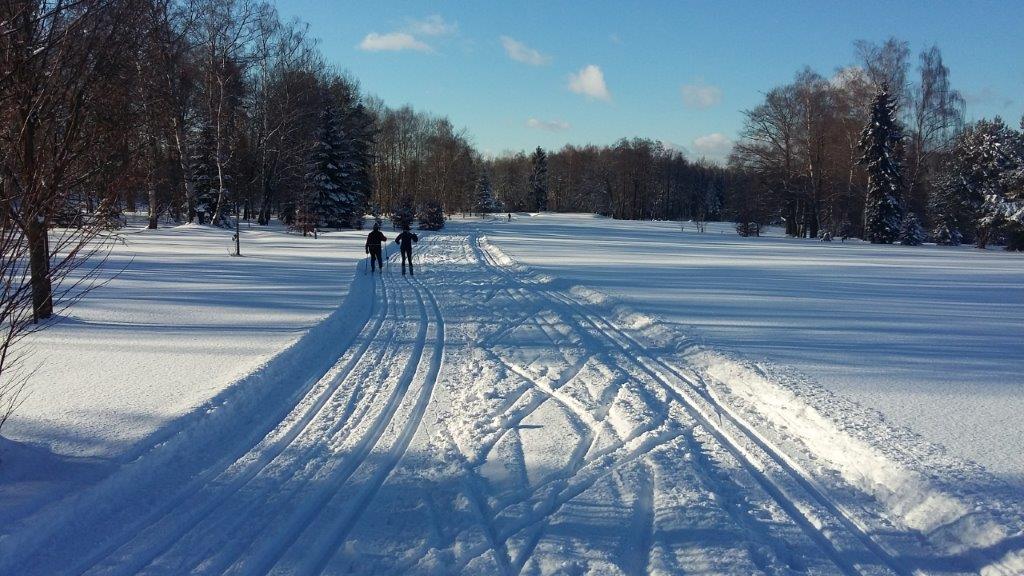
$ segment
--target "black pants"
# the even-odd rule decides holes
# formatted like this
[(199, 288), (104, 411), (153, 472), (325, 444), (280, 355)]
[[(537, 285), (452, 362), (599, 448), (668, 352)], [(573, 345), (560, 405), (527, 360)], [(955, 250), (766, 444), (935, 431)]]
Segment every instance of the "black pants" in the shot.
[(405, 248), (401, 248), (402, 273), (405, 274), (405, 270), (406, 262), (408, 259), (409, 270), (410, 274), (414, 274), (413, 270), (412, 251), (411, 247), (407, 249)]
[(370, 246), (369, 250), (371, 266), (371, 270), (375, 270), (378, 265), (383, 271), (382, 251), (381, 246), (377, 246)]

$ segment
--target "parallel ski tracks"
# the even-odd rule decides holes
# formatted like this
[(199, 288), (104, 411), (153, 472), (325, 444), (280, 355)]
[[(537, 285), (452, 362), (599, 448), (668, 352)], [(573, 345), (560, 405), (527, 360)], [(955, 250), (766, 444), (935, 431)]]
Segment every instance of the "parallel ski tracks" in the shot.
[[(203, 471), (151, 514), (121, 532), (70, 572), (76, 574), (121, 574), (177, 572), (204, 573), (265, 573), (273, 571), (300, 537), (309, 536), (309, 527), (314, 524), (327, 529), (313, 533), (317, 555), (303, 554), (303, 568), (313, 574), (321, 570), (404, 455), (423, 418), (444, 357), (444, 323), (438, 303), (429, 289), (417, 280), (384, 275), (379, 308), (351, 346), (325, 376), (327, 384), (317, 384), (286, 419), (253, 447), (222, 460), (220, 465)], [(408, 303), (417, 317), (415, 338), (407, 350), (400, 350)], [(367, 379), (379, 364), (402, 360), (405, 367), (397, 378), (385, 369), (384, 382)], [(346, 503), (356, 502), (344, 516), (328, 518), (326, 512), (335, 508), (339, 493), (351, 490), (358, 496), (343, 495)], [(351, 480), (356, 475), (363, 481), (354, 487)], [(386, 394), (385, 401), (373, 401), (381, 394)], [(396, 421), (399, 410), (407, 418)], [(367, 459), (372, 452), (383, 457)], [(392, 443), (381, 445), (384, 436)]]
[[(471, 240), (481, 261), (503, 275), (514, 285), (525, 286), (550, 302), (555, 310), (564, 310), (583, 324), (591, 327), (594, 336), (620, 351), (653, 380), (665, 388), (671, 397), (724, 448), (730, 453), (786, 513), (826, 554), (836, 566), (846, 574), (865, 574), (863, 563), (852, 560), (849, 539), (841, 543), (842, 549), (835, 542), (837, 535), (826, 531), (828, 526), (841, 528), (876, 560), (866, 567), (868, 574), (878, 569), (902, 575), (910, 575), (909, 571), (836, 503), (795, 467), (781, 452), (774, 448), (707, 392), (701, 384), (668, 364), (611, 321), (590, 312), (585, 305), (570, 297), (523, 278), (498, 262), (476, 236)], [(764, 468), (767, 460), (775, 472), (781, 472), (787, 479), (783, 482), (774, 477)], [(821, 513), (829, 514), (835, 520), (822, 527)], [(794, 487), (804, 493), (798, 501), (791, 494)], [(812, 513), (805, 504), (812, 503)], [(738, 434), (743, 442), (734, 440)]]

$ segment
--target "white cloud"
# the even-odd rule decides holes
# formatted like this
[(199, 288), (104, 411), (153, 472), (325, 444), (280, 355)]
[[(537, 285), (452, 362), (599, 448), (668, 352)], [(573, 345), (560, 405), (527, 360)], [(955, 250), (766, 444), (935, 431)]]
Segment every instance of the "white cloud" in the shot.
[(512, 59), (516, 61), (536, 66), (544, 65), (551, 61), (550, 57), (508, 36), (501, 36), (500, 40), (508, 56)]
[(410, 22), (409, 29), (411, 32), (425, 36), (442, 36), (454, 34), (458, 29), (457, 23), (450, 23), (445, 21), (442, 16), (436, 14), (427, 17), (421, 20), (414, 20)]
[(359, 49), (372, 52), (383, 51), (396, 51), (411, 50), (423, 52), (431, 52), (432, 48), (425, 43), (417, 39), (413, 35), (403, 32), (392, 32), (387, 34), (369, 33), (358, 46)]
[(695, 83), (683, 85), (681, 91), (684, 103), (688, 108), (706, 109), (714, 106), (721, 102), (722, 96), (722, 92), (720, 88), (716, 86), (706, 84), (700, 80)]
[(599, 67), (595, 65), (588, 65), (580, 70), (579, 72), (570, 74), (568, 87), (571, 92), (585, 95), (587, 98), (611, 101), (611, 95), (607, 88), (604, 78), (603, 73)]
[(609, 39), (612, 43), (618, 45), (622, 45), (623, 41), (620, 36), (616, 33), (612, 33), (611, 35), (610, 33)]
[(718, 132), (701, 136), (693, 140), (693, 148), (697, 155), (713, 160), (717, 160), (724, 161), (732, 149), (733, 145), (733, 141), (723, 134)]
[(526, 124), (529, 128), (553, 132), (568, 130), (571, 126), (569, 123), (561, 120), (554, 120), (546, 121), (533, 118), (529, 118)]

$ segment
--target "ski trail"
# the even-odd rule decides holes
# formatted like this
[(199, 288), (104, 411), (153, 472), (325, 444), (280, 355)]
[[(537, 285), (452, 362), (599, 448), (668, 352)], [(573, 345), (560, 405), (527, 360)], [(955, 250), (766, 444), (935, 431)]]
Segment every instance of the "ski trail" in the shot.
[[(782, 488), (760, 466), (764, 463), (721, 430), (721, 425), (703, 411), (690, 393), (666, 377), (653, 367), (653, 355), (636, 341), (626, 340), (627, 336), (607, 320), (588, 311), (584, 305), (567, 296), (517, 276), (499, 263), (489, 252), (496, 248), (480, 246), (481, 241), (478, 237), (475, 242), (486, 255), (488, 264), (500, 270), (511, 282), (528, 285), (546, 298), (556, 307), (567, 309), (583, 323), (591, 327), (596, 337), (617, 348), (653, 380), (665, 388), (687, 411), (699, 423), (715, 436), (716, 440), (733, 454), (788, 514), (814, 540), (839, 568), (848, 574), (861, 574), (861, 568), (848, 558), (863, 558), (864, 554), (860, 547), (866, 548), (871, 556), (897, 574), (909, 574), (897, 562), (847, 518), (817, 490), (806, 490), (805, 481), (790, 467), (782, 466), (780, 472), (791, 477), (799, 487), (809, 492), (810, 500), (818, 500), (817, 505), (810, 508), (813, 512), (806, 512), (807, 497), (794, 496)], [(844, 530), (837, 536), (831, 532), (827, 535), (819, 526), (833, 526), (837, 524)], [(826, 524), (818, 513), (822, 508), (836, 517)], [(853, 546), (846, 534), (851, 535), (861, 546)], [(767, 459), (778, 460), (778, 455), (773, 459), (770, 452)], [(841, 548), (837, 548), (835, 540), (839, 540)], [(868, 565), (867, 569), (870, 573), (873, 568)]]
[[(403, 422), (399, 423), (393, 413), (388, 424), (401, 429), (393, 445), (385, 450), (381, 457), (371, 462), (364, 456), (360, 462), (368, 470), (359, 474), (369, 478), (353, 499), (349, 491), (342, 489), (336, 492), (332, 500), (319, 507), (317, 522), (308, 522), (304, 532), (316, 539), (310, 545), (294, 549), (291, 554), (260, 566), (255, 572), (263, 572), (263, 567), (281, 563), (269, 572), (273, 574), (304, 573), (321, 573), (337, 551), (342, 549), (346, 536), (361, 518), (367, 507), (404, 455), (419, 426), (431, 398), (444, 356), (444, 321), (436, 300), (427, 287), (417, 280), (411, 279), (409, 285), (415, 289), (425, 326), (431, 328), (424, 341), (418, 341), (420, 361), (417, 370), (418, 377), (414, 376), (419, 392)], [(423, 355), (426, 340), (432, 342), (429, 360), (424, 361)], [(228, 573), (250, 573), (243, 566)]]

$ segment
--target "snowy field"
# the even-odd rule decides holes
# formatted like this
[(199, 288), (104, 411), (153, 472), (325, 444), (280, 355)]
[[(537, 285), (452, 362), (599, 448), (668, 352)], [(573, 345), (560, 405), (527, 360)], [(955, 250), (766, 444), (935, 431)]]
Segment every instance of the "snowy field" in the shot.
[[(355, 273), (354, 261), (363, 256), (362, 233), (331, 234), (318, 240), (277, 232), (243, 231), (243, 258), (228, 257), (232, 233), (206, 227), (185, 226), (152, 231), (134, 227), (123, 231), (124, 242), (117, 245), (104, 266), (103, 280), (121, 272), (74, 307), (53, 326), (27, 339), (31, 354), (25, 366), (35, 370), (25, 402), (3, 429), (4, 436), (20, 443), (0, 443), (0, 479), (9, 484), (0, 488), (0, 508), (7, 519), (34, 505), (35, 498), (75, 489), (67, 485), (93, 480), (187, 426), (204, 405), (227, 401), (231, 396), (219, 397), (230, 385), (240, 383), (316, 323), (335, 311), (346, 295)], [(26, 489), (11, 488), (15, 480)]]
[(740, 239), (713, 226), (703, 236), (673, 225), (545, 215), (506, 222), (455, 221), (442, 233), (424, 233), (417, 277), (362, 275), (360, 234), (342, 233), (315, 241), (277, 232), (247, 233), (249, 257), (228, 258), (226, 233), (195, 227), (138, 233), (111, 261), (129, 268), (34, 342), (41, 365), (32, 398), (9, 428), (0, 466), (0, 574), (344, 574), (348, 573), (591, 574), (1024, 574), (1024, 494), (1021, 487), (1021, 379), (1024, 267), (1018, 255), (968, 250), (831, 245), (777, 238)]

